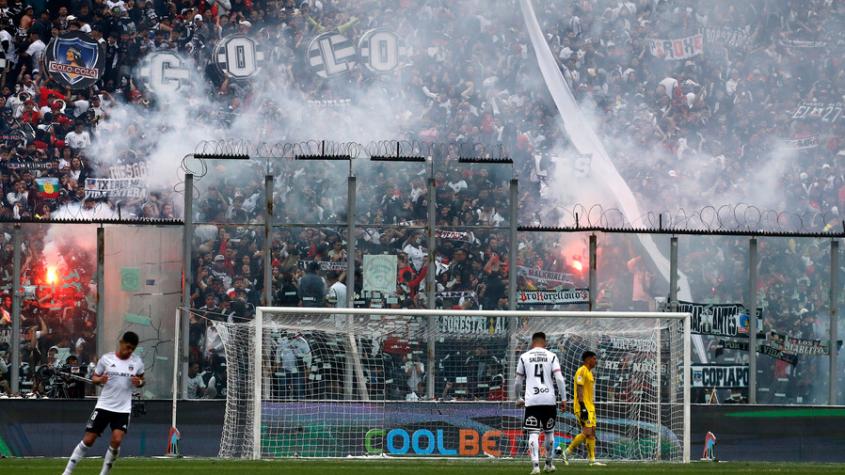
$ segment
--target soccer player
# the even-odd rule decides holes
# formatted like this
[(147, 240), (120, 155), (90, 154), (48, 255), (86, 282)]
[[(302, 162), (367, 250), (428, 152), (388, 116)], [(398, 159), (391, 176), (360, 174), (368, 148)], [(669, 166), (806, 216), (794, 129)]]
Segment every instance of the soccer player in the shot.
[(518, 399), (517, 404), (525, 406), (523, 428), (529, 435), (529, 447), (532, 463), (532, 474), (539, 474), (539, 433), (544, 431), (545, 472), (555, 472), (555, 467), (553, 463), (554, 451), (554, 430), (556, 422), (556, 395), (552, 380), (556, 381), (561, 400), (561, 410), (565, 412), (566, 391), (559, 360), (555, 354), (545, 349), (546, 335), (541, 332), (533, 333), (531, 348), (520, 356), (516, 369), (515, 394), (518, 394), (525, 382), (524, 398)]
[(111, 429), (111, 441), (105, 456), (100, 475), (107, 475), (118, 456), (119, 448), (128, 428), (131, 411), (133, 388), (144, 387), (144, 365), (141, 358), (133, 354), (139, 342), (138, 335), (133, 332), (126, 332), (120, 339), (117, 352), (111, 352), (104, 355), (99, 359), (92, 377), (93, 383), (104, 386), (94, 410), (87, 422), (83, 439), (76, 447), (71, 455), (63, 474), (71, 475), (78, 461), (85, 456), (87, 452), (108, 425)]
[(595, 460), (595, 435), (596, 419), (594, 403), (594, 392), (595, 380), (591, 371), (597, 364), (597, 358), (595, 353), (591, 351), (585, 351), (582, 355), (582, 365), (576, 372), (574, 380), (575, 384), (575, 395), (573, 405), (574, 412), (579, 421), (583, 431), (575, 437), (563, 454), (564, 463), (568, 465), (568, 460), (578, 446), (586, 440), (589, 462), (592, 466), (603, 466), (604, 464)]

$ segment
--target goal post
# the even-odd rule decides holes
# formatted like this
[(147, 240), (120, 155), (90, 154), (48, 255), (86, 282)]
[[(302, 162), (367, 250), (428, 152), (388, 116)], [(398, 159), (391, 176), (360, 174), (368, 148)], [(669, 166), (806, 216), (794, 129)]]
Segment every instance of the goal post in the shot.
[[(599, 365), (595, 368), (599, 458), (615, 460), (690, 462), (690, 400), (691, 374), (690, 317), (688, 313), (649, 312), (510, 311), (277, 307), (258, 307), (254, 321), (238, 323), (212, 322), (221, 338), (228, 363), (226, 410), (220, 456), (244, 458), (379, 456), (480, 457), (510, 458), (525, 456), (525, 445), (510, 366), (518, 353), (527, 350), (533, 331), (545, 331), (549, 349), (560, 356), (567, 387), (568, 413), (558, 415), (554, 446), (562, 446), (580, 430), (571, 409), (574, 373), (580, 365), (580, 354), (588, 349), (599, 354)], [(356, 389), (348, 389), (350, 373)], [(428, 345), (434, 340), (433, 356)]]

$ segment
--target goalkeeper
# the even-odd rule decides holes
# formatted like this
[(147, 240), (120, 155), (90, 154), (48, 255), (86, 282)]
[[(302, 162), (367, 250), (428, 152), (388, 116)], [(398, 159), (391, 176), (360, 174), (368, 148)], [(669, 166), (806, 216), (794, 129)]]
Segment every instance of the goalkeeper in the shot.
[(590, 465), (601, 466), (605, 465), (595, 460), (595, 447), (596, 441), (595, 437), (596, 419), (594, 401), (595, 380), (591, 370), (597, 365), (597, 358), (595, 353), (591, 351), (585, 351), (582, 355), (582, 365), (576, 372), (574, 380), (575, 384), (575, 390), (573, 408), (575, 414), (578, 419), (582, 429), (581, 433), (573, 439), (571, 443), (563, 453), (564, 464), (568, 465), (569, 458), (577, 447), (586, 440), (589, 461)]

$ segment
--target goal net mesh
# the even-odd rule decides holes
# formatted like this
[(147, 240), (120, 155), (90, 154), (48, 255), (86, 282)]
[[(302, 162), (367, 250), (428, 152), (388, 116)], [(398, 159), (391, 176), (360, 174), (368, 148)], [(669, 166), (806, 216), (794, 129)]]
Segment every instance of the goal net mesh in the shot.
[[(256, 322), (211, 322), (223, 342), (227, 363), (227, 401), (220, 456), (240, 458), (384, 456), (496, 457), (511, 458), (527, 456), (527, 439), (522, 430), (522, 410), (514, 403), (520, 395), (513, 389), (517, 357), (529, 348), (531, 334), (540, 330), (547, 334), (547, 348), (559, 356), (567, 387), (568, 412), (558, 414), (554, 447), (563, 448), (581, 430), (571, 408), (573, 380), (584, 350), (598, 353), (598, 366), (594, 368), (597, 427), (596, 457), (609, 460), (682, 461), (684, 454), (683, 321), (649, 313), (650, 318), (608, 317), (586, 311), (575, 317), (550, 317), (537, 313), (524, 317), (502, 316), (493, 311), (471, 316), (445, 310), (439, 316), (315, 314), (303, 307), (295, 312), (267, 309), (259, 313), (262, 319), (260, 368), (255, 368), (257, 350)], [(255, 440), (260, 440), (260, 451), (255, 450)]]

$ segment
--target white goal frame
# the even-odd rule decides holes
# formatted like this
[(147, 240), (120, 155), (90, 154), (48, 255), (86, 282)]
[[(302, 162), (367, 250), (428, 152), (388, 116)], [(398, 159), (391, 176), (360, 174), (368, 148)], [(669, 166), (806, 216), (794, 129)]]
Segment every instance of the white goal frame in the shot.
[[(531, 311), (499, 310), (495, 311), (475, 310), (358, 308), (276, 307), (264, 307), (256, 307), (255, 325), (254, 352), (253, 357), (256, 362), (261, 362), (263, 358), (263, 330), (265, 313), (292, 315), (299, 314), (332, 316), (345, 315), (352, 317), (359, 315), (423, 317), (459, 316), (502, 317), (607, 318), (679, 320), (683, 322), (683, 434), (682, 463), (690, 463), (691, 438), (691, 314), (678, 312), (601, 312), (579, 311)], [(253, 449), (252, 460), (261, 460), (262, 386), (262, 364), (253, 364), (253, 418), (252, 435)]]

